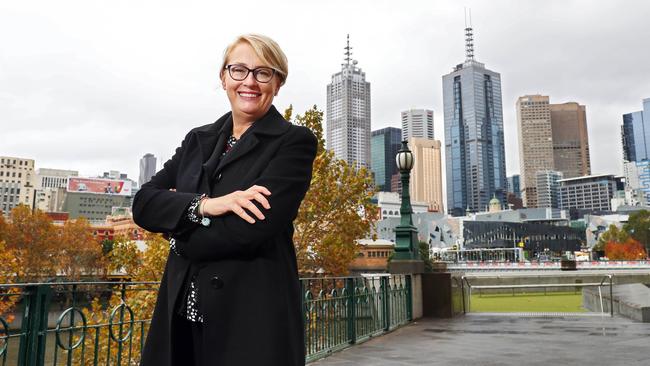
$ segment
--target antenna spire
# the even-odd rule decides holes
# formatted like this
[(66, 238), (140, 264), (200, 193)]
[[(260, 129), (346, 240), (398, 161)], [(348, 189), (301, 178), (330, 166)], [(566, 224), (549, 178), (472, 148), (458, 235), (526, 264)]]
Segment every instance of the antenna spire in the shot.
[(350, 64), (352, 52), (351, 53), (352, 48), (350, 45), (349, 34), (347, 34), (347, 44), (345, 48), (344, 46), (345, 52), (344, 54), (345, 56), (344, 60), (348, 66)]
[[(471, 19), (471, 9), (465, 8), (465, 43), (466, 57), (466, 61), (474, 61), (474, 48), (473, 31)], [(469, 16), (469, 23), (468, 20), (468, 14)]]

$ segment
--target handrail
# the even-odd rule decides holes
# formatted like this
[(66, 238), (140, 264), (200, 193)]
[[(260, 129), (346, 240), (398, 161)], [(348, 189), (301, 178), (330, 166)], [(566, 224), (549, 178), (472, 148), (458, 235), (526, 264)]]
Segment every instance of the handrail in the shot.
[[(608, 274), (603, 277), (600, 283), (581, 283), (549, 284), (539, 284), (517, 285), (478, 285), (472, 286), (467, 276), (462, 276), (460, 280), (466, 282), (469, 289), (468, 309), (469, 307), (471, 310), (471, 296), (472, 288), (481, 289), (493, 289), (538, 288), (565, 287), (599, 287), (599, 296), (601, 299), (601, 313), (603, 312), (602, 297), (600, 291), (607, 279), (609, 280), (610, 296), (610, 316), (614, 317), (613, 304), (613, 274)], [(467, 312), (464, 305), (464, 290), (463, 292), (463, 310), (466, 315)]]

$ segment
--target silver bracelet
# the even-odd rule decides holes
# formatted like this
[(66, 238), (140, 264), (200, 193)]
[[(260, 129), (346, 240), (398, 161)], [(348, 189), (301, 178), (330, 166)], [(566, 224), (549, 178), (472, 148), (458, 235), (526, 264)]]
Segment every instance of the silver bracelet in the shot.
[(197, 223), (201, 223), (202, 218), (198, 213), (198, 209), (202, 200), (202, 199), (206, 197), (206, 193), (195, 197), (191, 202), (188, 208), (187, 213), (187, 218), (190, 222)]

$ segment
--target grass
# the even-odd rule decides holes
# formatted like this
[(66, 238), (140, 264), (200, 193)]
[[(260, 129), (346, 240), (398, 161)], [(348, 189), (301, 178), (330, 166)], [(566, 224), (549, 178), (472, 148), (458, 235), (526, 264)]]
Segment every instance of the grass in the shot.
[(567, 292), (552, 292), (545, 295), (544, 293), (518, 293), (513, 296), (512, 294), (472, 294), (470, 312), (587, 312), (582, 306), (582, 297), (581, 293)]

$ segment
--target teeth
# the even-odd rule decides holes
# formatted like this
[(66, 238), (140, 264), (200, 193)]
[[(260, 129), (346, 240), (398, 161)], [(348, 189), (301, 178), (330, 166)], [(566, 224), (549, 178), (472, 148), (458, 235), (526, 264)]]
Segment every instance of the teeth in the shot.
[(253, 93), (246, 93), (240, 92), (239, 94), (244, 97), (257, 97), (257, 94)]

